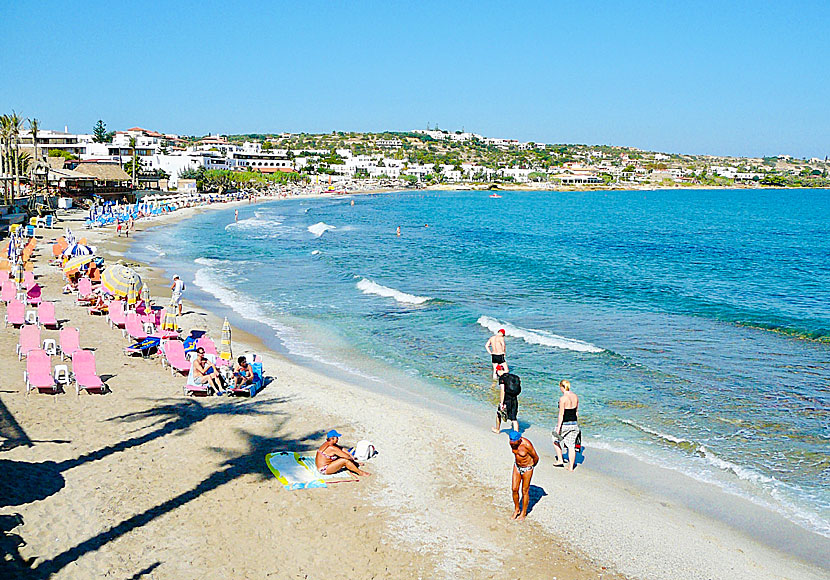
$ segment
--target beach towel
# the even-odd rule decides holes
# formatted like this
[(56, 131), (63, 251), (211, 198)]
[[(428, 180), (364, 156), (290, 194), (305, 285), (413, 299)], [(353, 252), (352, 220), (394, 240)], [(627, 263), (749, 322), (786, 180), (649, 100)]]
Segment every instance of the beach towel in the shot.
[(316, 467), (314, 456), (309, 456), (294, 452), (277, 452), (267, 454), (265, 458), (269, 469), (280, 482), (288, 490), (315, 488), (326, 488), (328, 483), (333, 483), (345, 481), (358, 481), (347, 470), (331, 475), (322, 475)]

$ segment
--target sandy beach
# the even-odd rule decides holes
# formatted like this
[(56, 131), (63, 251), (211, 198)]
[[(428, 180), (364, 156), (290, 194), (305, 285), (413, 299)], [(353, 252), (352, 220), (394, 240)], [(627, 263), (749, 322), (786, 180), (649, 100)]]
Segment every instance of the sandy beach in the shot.
[[(59, 395), (26, 395), (21, 375), (26, 365), (14, 355), (19, 331), (7, 327), (0, 338), (0, 474), (0, 520), (6, 557), (0, 576), (27, 578), (491, 578), (816, 579), (828, 577), (827, 541), (785, 528), (803, 547), (802, 554), (784, 544), (772, 549), (776, 531), (763, 529), (750, 536), (707, 512), (729, 501), (741, 518), (755, 518), (755, 507), (714, 496), (710, 506), (690, 506), (680, 498), (654, 494), (627, 480), (583, 466), (571, 474), (554, 468), (549, 433), (535, 428), (526, 433), (542, 456), (531, 487), (532, 507), (526, 522), (513, 522), (509, 485), (513, 459), (505, 437), (489, 433), (490, 417), (383, 393), (324, 375), (267, 349), (258, 337), (236, 330), (233, 354), (260, 353), (270, 384), (253, 399), (189, 398), (181, 394), (185, 379), (162, 368), (159, 360), (124, 356), (127, 339), (65, 294), (59, 268), (49, 265), (50, 244), (62, 230), (37, 230), (36, 274), (63, 325), (79, 327), (82, 347), (94, 349), (99, 369), (112, 393), (75, 396), (74, 387)], [(314, 452), (332, 427), (341, 431), (346, 444), (369, 438), (380, 453), (366, 465), (373, 476), (320, 489), (286, 491), (266, 468), (264, 455), (275, 450)], [(80, 216), (63, 221), (96, 246), (108, 265), (124, 259), (129, 240), (115, 237), (113, 229), (83, 230)], [(188, 301), (179, 324), (186, 330), (203, 328), (218, 342), (222, 319)], [(169, 280), (151, 264), (136, 265), (157, 304), (167, 305)], [(139, 231), (183, 219), (205, 209), (194, 208), (136, 224)], [(652, 467), (642, 477), (653, 483), (677, 476)], [(593, 461), (614, 458), (594, 450)], [(57, 337), (57, 331), (43, 330), (43, 338)]]

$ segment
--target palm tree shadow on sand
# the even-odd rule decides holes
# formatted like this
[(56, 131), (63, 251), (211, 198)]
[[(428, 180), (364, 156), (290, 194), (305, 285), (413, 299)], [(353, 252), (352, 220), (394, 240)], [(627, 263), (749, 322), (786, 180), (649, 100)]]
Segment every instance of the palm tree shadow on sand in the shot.
[[(200, 421), (214, 415), (235, 415), (266, 414), (277, 419), (273, 434), (265, 437), (240, 430), (248, 442), (244, 452), (226, 452), (226, 458), (219, 469), (192, 488), (123, 521), (67, 549), (49, 560), (38, 560), (31, 566), (19, 559), (11, 564), (0, 561), (0, 577), (7, 578), (47, 579), (85, 555), (96, 551), (126, 534), (182, 506), (204, 494), (246, 475), (253, 474), (264, 480), (272, 477), (264, 461), (265, 454), (277, 450), (305, 451), (315, 449), (324, 431), (310, 432), (299, 438), (281, 435), (286, 420), (276, 408), (288, 399), (257, 400), (255, 404), (247, 404), (234, 401), (206, 404), (194, 399), (180, 400), (134, 413), (112, 417), (109, 421), (143, 422), (143, 429), (151, 428), (149, 432), (131, 437), (117, 443), (63, 462), (30, 463), (26, 465), (16, 465), (17, 469), (36, 470), (38, 475), (45, 475), (53, 481), (41, 495), (52, 495), (64, 487), (64, 471), (131, 449), (172, 433), (183, 434)], [(0, 487), (0, 505), (20, 505), (26, 498), (17, 497)], [(3, 472), (11, 479), (15, 479), (13, 473)], [(141, 571), (138, 577), (149, 572)]]

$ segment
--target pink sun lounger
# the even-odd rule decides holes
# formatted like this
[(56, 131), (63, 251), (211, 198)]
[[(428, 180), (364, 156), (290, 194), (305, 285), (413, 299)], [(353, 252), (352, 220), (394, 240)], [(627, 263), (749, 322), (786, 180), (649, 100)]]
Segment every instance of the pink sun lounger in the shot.
[(164, 359), (162, 359), (163, 366), (169, 366), (171, 371), (171, 375), (175, 376), (176, 371), (185, 374), (189, 373), (191, 367), (191, 363), (185, 353), (183, 343), (178, 340), (166, 340), (162, 342), (162, 350), (164, 354)]
[(4, 302), (8, 303), (16, 299), (16, 288), (14, 282), (10, 280), (6, 280), (3, 284), (0, 290), (0, 299)]
[(72, 370), (76, 386), (76, 392), (79, 396), (81, 390), (85, 390), (89, 393), (96, 392), (103, 394), (107, 388), (97, 373), (94, 352), (85, 350), (78, 350), (72, 356)]
[(94, 299), (92, 285), (91, 280), (87, 277), (83, 277), (78, 281), (77, 302), (80, 303), (88, 303)]
[(144, 340), (148, 335), (144, 330), (142, 323), (138, 314), (134, 312), (130, 312), (126, 314), (125, 327), (121, 334), (128, 335), (133, 339), (139, 341)]
[(39, 324), (43, 326), (58, 328), (58, 323), (55, 314), (55, 305), (51, 302), (42, 302), (38, 306), (37, 313)]
[(8, 303), (7, 310), (5, 317), (5, 326), (11, 325), (16, 326), (22, 326), (25, 322), (25, 307), (23, 303), (15, 299), (13, 299)]
[(42, 301), (42, 289), (39, 284), (35, 283), (27, 292), (27, 302), (31, 305), (39, 305)]
[(25, 271), (24, 274), (24, 286), (28, 289), (35, 285), (35, 274), (31, 271)]
[(79, 330), (76, 328), (69, 327), (71, 328), (65, 328), (60, 331), (59, 342), (61, 360), (72, 357), (74, 353), (81, 350), (79, 343)]
[(44, 350), (38, 349), (29, 352), (26, 363), (26, 369), (24, 372), (24, 379), (27, 394), (34, 389), (43, 392), (59, 393), (59, 388), (51, 373), (51, 363), (49, 355)]
[(41, 348), (40, 339), (40, 328), (35, 325), (24, 325), (21, 329), (17, 349), (18, 359), (20, 360), (28, 355), (32, 351), (37, 350)]
[(125, 327), (126, 317), (124, 310), (124, 302), (119, 300), (113, 300), (109, 303), (108, 314), (108, 319), (111, 327), (121, 328)]

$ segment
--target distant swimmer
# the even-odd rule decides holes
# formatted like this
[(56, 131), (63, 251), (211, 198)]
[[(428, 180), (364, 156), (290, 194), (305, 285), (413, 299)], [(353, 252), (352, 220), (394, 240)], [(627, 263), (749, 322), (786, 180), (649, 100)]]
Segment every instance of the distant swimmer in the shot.
[[(529, 501), (529, 488), (534, 469), (539, 461), (539, 457), (532, 443), (515, 430), (509, 432), (509, 444), (514, 455), (514, 462), (512, 480), (512, 492), (514, 507), (513, 519), (522, 520), (526, 519)], [(519, 499), (519, 486), (522, 490), (521, 509)]]
[(354, 200), (352, 199), (350, 203), (351, 206), (354, 206), (355, 204)]
[(397, 236), (401, 236), (401, 228), (399, 225), (396, 230), (396, 234)]
[(429, 226), (426, 222), (424, 226), (426, 228), (430, 227)]
[(504, 365), (505, 372), (509, 372), (509, 369), (505, 359), (506, 353), (506, 346), (504, 338), (506, 333), (504, 329), (499, 329), (497, 333), (490, 337), (484, 347), (491, 356), (493, 368), (493, 378), (494, 380), (498, 379), (497, 368), (498, 365)]
[(235, 222), (238, 222), (238, 218), (239, 212), (238, 214), (238, 209), (236, 209), (235, 212)]

